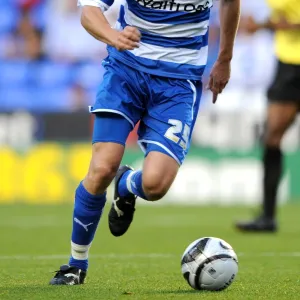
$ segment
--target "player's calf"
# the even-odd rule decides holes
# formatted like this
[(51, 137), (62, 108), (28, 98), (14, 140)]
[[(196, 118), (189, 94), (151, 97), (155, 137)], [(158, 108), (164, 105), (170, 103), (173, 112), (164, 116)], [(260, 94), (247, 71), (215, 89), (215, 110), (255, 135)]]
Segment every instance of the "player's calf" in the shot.
[(73, 216), (73, 227), (71, 241), (71, 256), (68, 265), (61, 268), (56, 274), (49, 284), (56, 285), (73, 285), (83, 283), (88, 267), (88, 260), (89, 250), (97, 229), (106, 201), (106, 189), (115, 175), (124, 151), (124, 146), (114, 143), (97, 143), (93, 145), (93, 152), (89, 170), (87, 175), (83, 182), (81, 182), (76, 190), (75, 196)]

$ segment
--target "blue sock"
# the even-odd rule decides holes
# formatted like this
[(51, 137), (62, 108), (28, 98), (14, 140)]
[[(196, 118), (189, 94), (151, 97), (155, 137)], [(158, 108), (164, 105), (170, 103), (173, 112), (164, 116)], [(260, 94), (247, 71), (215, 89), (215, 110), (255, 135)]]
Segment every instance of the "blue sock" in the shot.
[(69, 261), (69, 265), (79, 268), (86, 271), (88, 267), (88, 252), (95, 234), (106, 200), (106, 193), (99, 195), (93, 195), (88, 192), (84, 187), (82, 183), (80, 183), (76, 191), (75, 198), (73, 218), (73, 227), (71, 243), (71, 256)]
[(142, 183), (142, 171), (132, 171), (128, 170), (130, 171), (125, 172), (121, 178), (119, 182), (118, 189), (120, 196), (124, 197), (128, 195), (133, 194), (137, 196), (146, 200), (147, 200), (147, 198), (143, 190)]

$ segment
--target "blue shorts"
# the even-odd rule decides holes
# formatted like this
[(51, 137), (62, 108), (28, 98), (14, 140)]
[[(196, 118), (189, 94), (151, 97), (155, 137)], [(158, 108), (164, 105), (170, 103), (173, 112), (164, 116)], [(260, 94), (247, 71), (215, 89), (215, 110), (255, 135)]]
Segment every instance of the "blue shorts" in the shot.
[[(99, 88), (94, 106), (90, 107), (90, 112), (94, 113), (107, 112), (118, 114), (126, 119), (131, 125), (132, 130), (140, 120), (138, 132), (139, 139), (138, 142), (144, 152), (147, 154), (150, 149), (161, 149), (180, 164), (182, 163), (187, 153), (190, 146), (191, 136), (197, 117), (202, 91), (202, 82), (180, 79), (161, 77), (142, 72), (132, 68), (110, 57), (109, 57), (102, 62), (106, 70), (101, 84)], [(109, 133), (111, 141), (115, 141), (121, 129), (114, 125), (113, 118)]]

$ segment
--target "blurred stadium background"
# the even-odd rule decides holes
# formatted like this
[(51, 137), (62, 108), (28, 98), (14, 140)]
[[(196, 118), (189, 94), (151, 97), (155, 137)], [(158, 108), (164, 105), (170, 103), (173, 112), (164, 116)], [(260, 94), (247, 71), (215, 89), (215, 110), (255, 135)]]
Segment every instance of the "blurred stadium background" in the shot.
[[(73, 190), (85, 174), (89, 162), (92, 119), (86, 108), (93, 103), (96, 91), (104, 71), (100, 62), (106, 55), (105, 45), (95, 40), (87, 34), (81, 26), (76, 0), (0, 0), (0, 203), (54, 203), (73, 202)], [(253, 15), (260, 20), (265, 19), (269, 12), (263, 0), (242, 1), (242, 20), (236, 43), (234, 57), (232, 64), (232, 79), (226, 90), (219, 99), (217, 105), (212, 105), (210, 92), (204, 92), (201, 109), (193, 138), (193, 145), (190, 155), (181, 170), (177, 179), (180, 184), (174, 184), (166, 200), (161, 203), (190, 204), (257, 204), (261, 198), (260, 139), (263, 131), (266, 102), (265, 90), (272, 78), (274, 67), (272, 36), (270, 32), (260, 32), (252, 36), (247, 35), (243, 30), (243, 16)], [(287, 155), (287, 167), (280, 191), (281, 202), (300, 200), (300, 170), (299, 166), (300, 124), (299, 119), (286, 136), (283, 145)], [(215, 3), (211, 24), (210, 45), (210, 58), (204, 79), (205, 83), (217, 54), (219, 34), (218, 27), (218, 2)], [(140, 165), (143, 157), (136, 145), (136, 136), (133, 132), (128, 141), (128, 147), (124, 160), (134, 166)], [(115, 4), (107, 16), (112, 24), (118, 13), (118, 5), (120, 1), (115, 0)]]

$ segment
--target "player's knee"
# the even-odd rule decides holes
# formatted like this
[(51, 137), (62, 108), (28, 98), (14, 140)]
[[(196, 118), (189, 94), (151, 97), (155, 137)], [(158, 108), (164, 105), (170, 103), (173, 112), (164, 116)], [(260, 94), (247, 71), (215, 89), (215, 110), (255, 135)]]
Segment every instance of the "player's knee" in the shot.
[(166, 186), (163, 182), (160, 182), (156, 180), (154, 181), (150, 179), (151, 180), (143, 180), (143, 188), (144, 192), (146, 195), (148, 200), (152, 201), (156, 201), (159, 200), (165, 196), (168, 191), (169, 187), (170, 186)]
[(109, 181), (109, 182), (115, 177), (118, 167), (118, 166), (113, 165), (105, 163), (98, 163), (96, 164), (92, 164), (90, 167), (87, 177), (87, 179), (96, 184), (102, 185), (103, 182)]
[(281, 143), (282, 138), (284, 133), (284, 131), (282, 128), (278, 127), (272, 127), (274, 128), (269, 128), (266, 133), (265, 138), (265, 143), (267, 146), (274, 147), (279, 147)]
[(167, 191), (167, 190), (162, 188), (156, 187), (144, 187), (144, 191), (146, 195), (148, 200), (151, 201), (157, 201), (161, 199), (166, 195)]

